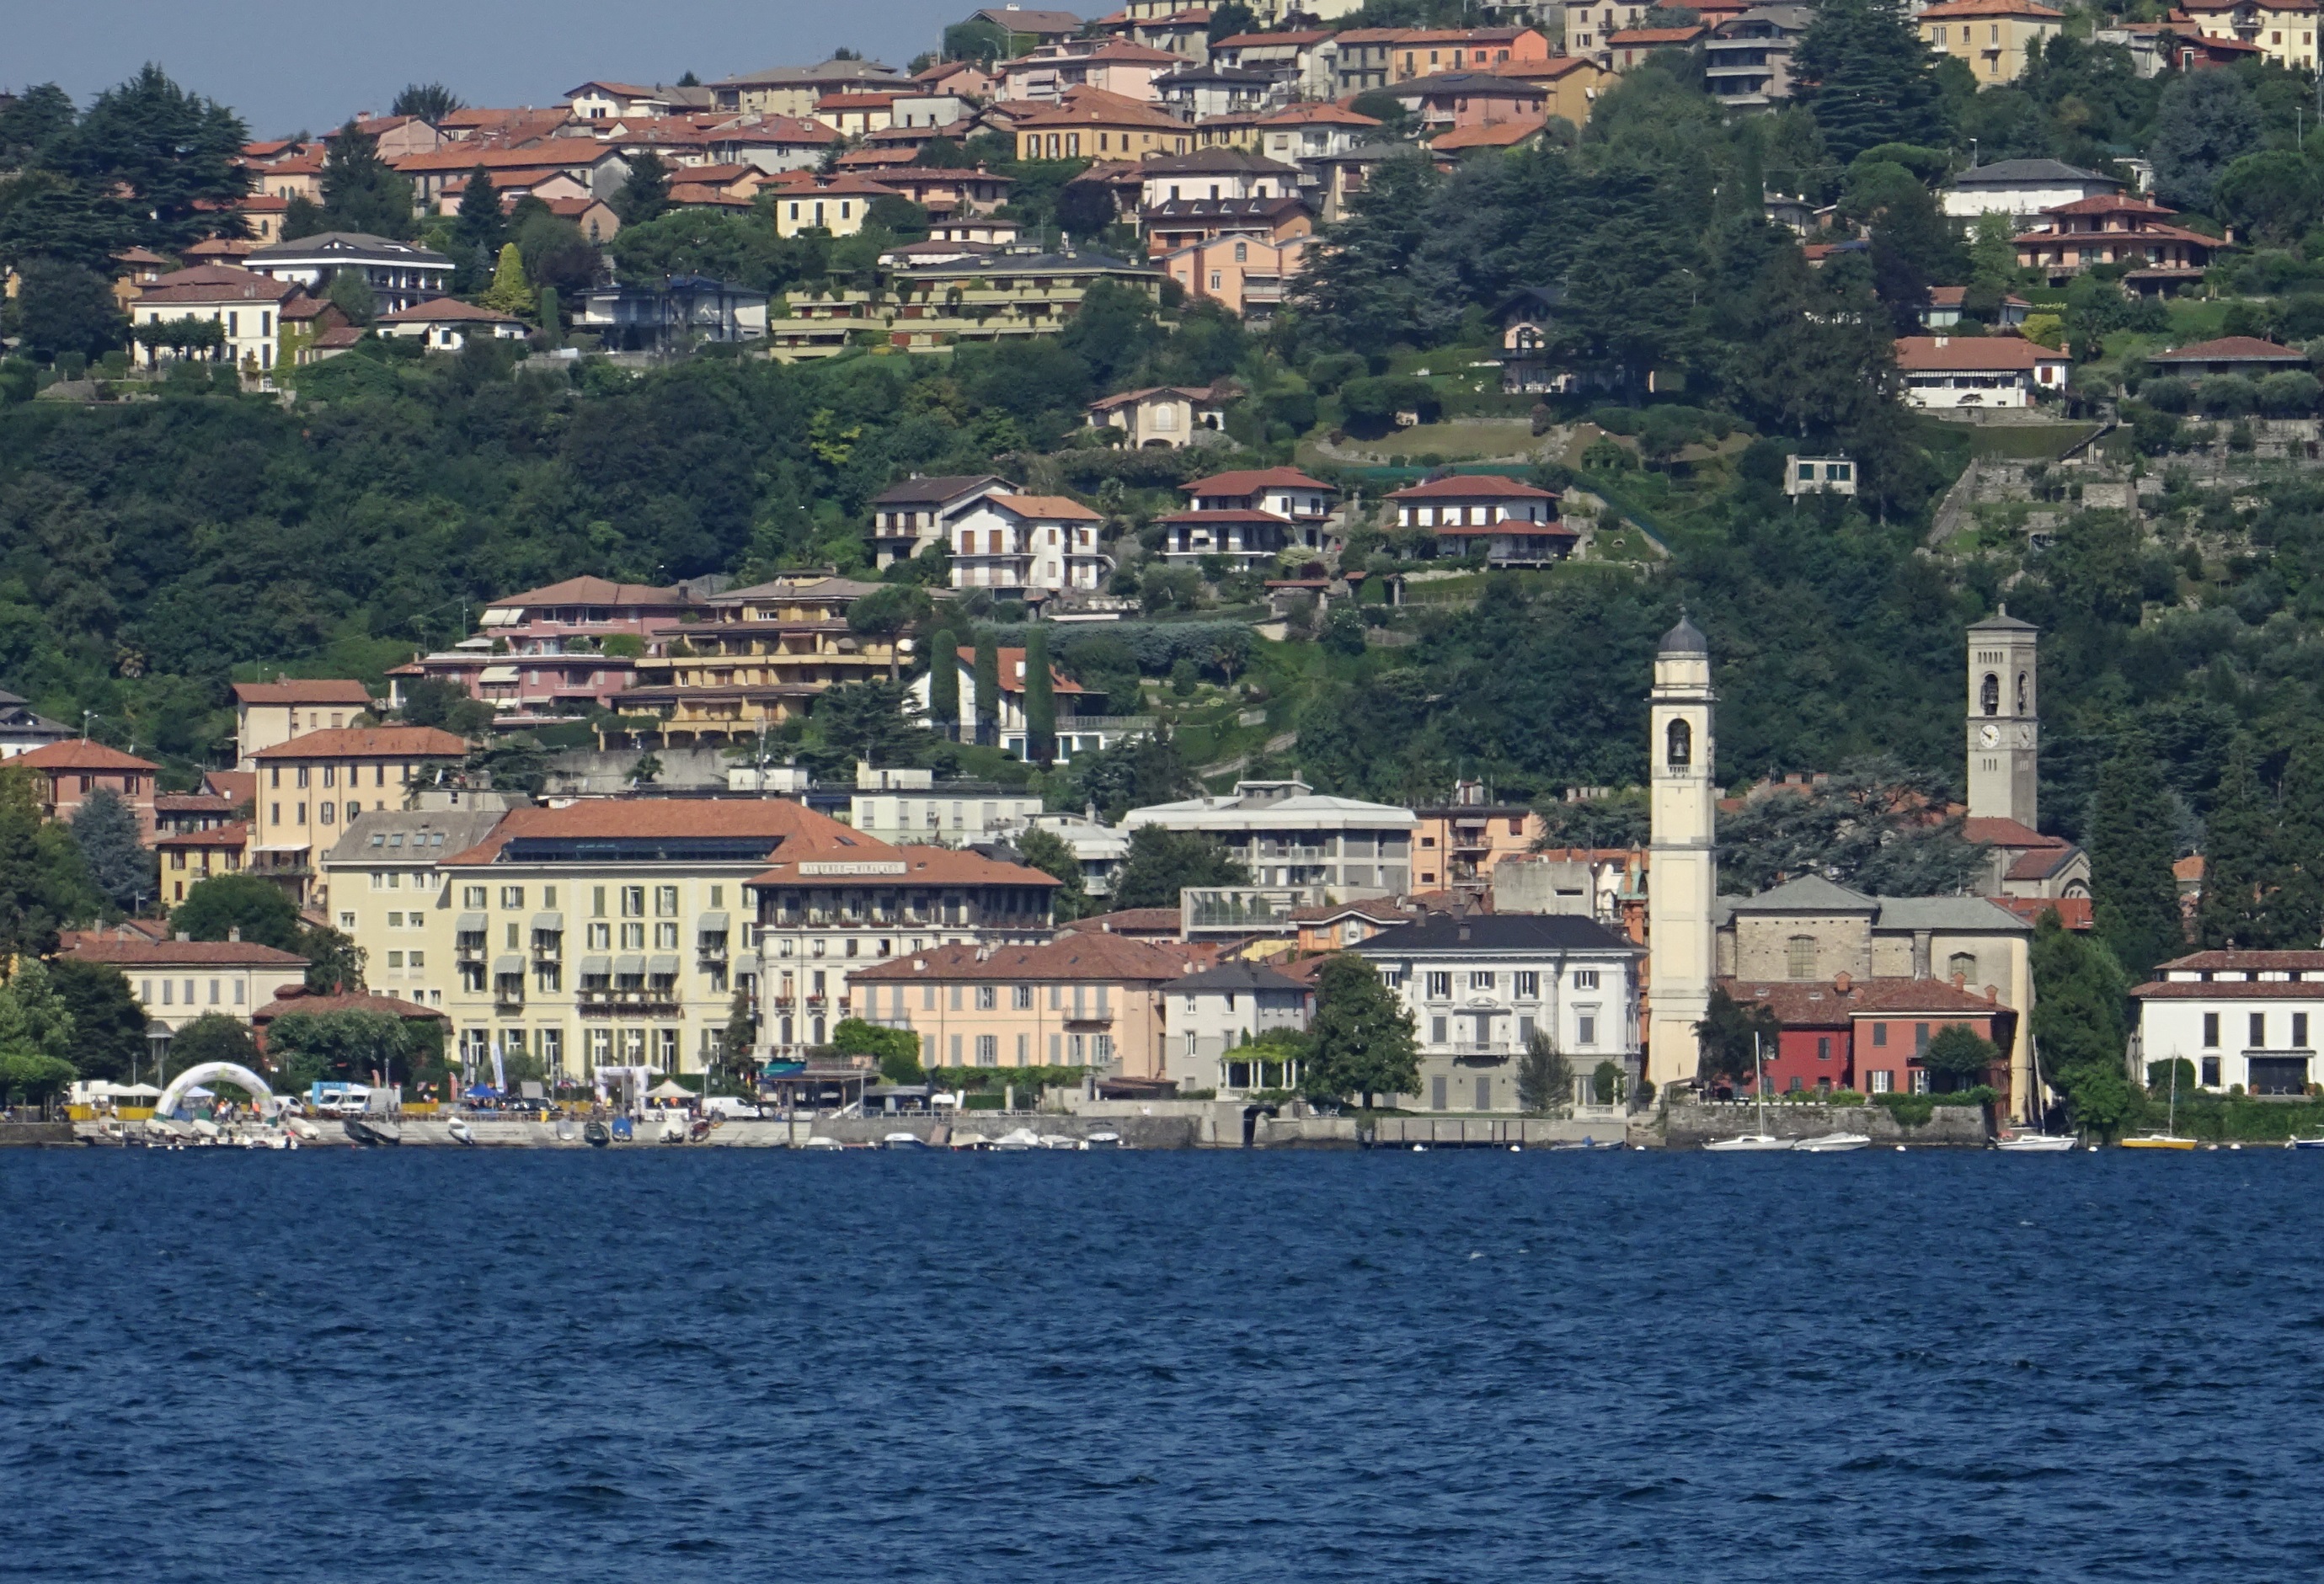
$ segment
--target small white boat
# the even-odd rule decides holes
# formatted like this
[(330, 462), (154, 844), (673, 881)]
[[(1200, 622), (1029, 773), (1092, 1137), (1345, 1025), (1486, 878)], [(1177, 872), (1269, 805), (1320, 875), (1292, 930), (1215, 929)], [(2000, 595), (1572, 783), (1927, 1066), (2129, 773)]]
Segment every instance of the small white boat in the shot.
[(2292, 1149), (2324, 1149), (2324, 1137), (2292, 1137), (2287, 1141), (2285, 1147)]
[(474, 1130), (465, 1119), (456, 1118), (448, 1123), (447, 1130), (451, 1137), (456, 1142), (465, 1146), (474, 1146), (476, 1141)]
[(993, 1141), (991, 1147), (1001, 1151), (1028, 1151), (1044, 1147), (1040, 1137), (1028, 1128), (1020, 1127), (1005, 1133)]
[(819, 1135), (811, 1137), (799, 1147), (816, 1150), (841, 1150), (845, 1147), (838, 1140)]
[(1040, 1147), (1046, 1149), (1061, 1150), (1079, 1150), (1084, 1147), (1079, 1139), (1064, 1136), (1040, 1136), (1039, 1140)]
[(1997, 1150), (2013, 1153), (2070, 1153), (2075, 1149), (2077, 1141), (2071, 1135), (2051, 1136), (2041, 1134), (2018, 1134), (1994, 1139), (1991, 1147)]
[(1794, 1147), (1798, 1152), (1813, 1153), (1838, 1153), (1859, 1150), (1868, 1147), (1871, 1141), (1868, 1136), (1847, 1132), (1836, 1131), (1831, 1133), (1797, 1141)]
[(906, 1150), (926, 1148), (924, 1141), (917, 1135), (908, 1131), (899, 1131), (887, 1134), (882, 1138), (882, 1147), (887, 1149)]
[(1108, 1130), (1102, 1130), (1091, 1133), (1086, 1139), (1084, 1147), (1091, 1149), (1111, 1149), (1122, 1147), (1122, 1141), (1118, 1132)]
[(1787, 1152), (1795, 1149), (1795, 1141), (1766, 1134), (1748, 1134), (1706, 1143), (1703, 1147), (1706, 1152)]

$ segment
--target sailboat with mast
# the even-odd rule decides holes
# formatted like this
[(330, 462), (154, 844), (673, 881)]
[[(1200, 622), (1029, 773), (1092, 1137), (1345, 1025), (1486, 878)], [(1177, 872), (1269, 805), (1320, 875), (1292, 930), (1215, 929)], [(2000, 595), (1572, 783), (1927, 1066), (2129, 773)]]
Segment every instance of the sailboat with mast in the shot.
[(2181, 1138), (2175, 1135), (2175, 1108), (2179, 1059), (2171, 1060), (2171, 1086), (2165, 1131), (2160, 1134), (2149, 1134), (2122, 1140), (2123, 1148), (2191, 1151), (2196, 1147), (2196, 1141), (2190, 1138)]
[(1776, 1137), (1766, 1131), (1766, 1119), (1764, 1059), (1761, 1037), (1754, 1034), (1755, 1085), (1758, 1132), (1708, 1142), (1703, 1147), (1707, 1152), (1789, 1152), (1794, 1147), (1793, 1139)]
[[(2073, 1134), (2049, 1136), (2043, 1122), (2037, 1120), (2034, 1132), (2014, 1131), (1994, 1139), (1992, 1147), (2009, 1153), (2071, 1153), (2079, 1141)], [(2034, 1102), (2039, 1108), (2043, 1088), (2040, 1067), (2038, 1042), (2029, 1037), (2033, 1062)]]

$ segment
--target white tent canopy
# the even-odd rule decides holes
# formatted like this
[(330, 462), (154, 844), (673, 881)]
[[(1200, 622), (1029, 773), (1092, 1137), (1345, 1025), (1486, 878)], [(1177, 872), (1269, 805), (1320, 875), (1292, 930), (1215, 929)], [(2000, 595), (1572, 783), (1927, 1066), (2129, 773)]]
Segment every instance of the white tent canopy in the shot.
[(653, 1100), (692, 1100), (696, 1098), (695, 1092), (668, 1079), (647, 1092), (646, 1098)]

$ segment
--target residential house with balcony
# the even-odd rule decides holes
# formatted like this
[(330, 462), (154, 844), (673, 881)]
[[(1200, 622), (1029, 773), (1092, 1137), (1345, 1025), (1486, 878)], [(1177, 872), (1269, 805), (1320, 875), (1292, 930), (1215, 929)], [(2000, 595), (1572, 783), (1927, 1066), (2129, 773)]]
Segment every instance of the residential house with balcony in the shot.
[(1294, 28), (1277, 31), (1240, 33), (1224, 37), (1211, 44), (1209, 53), (1212, 65), (1235, 69), (1262, 72), (1275, 78), (1287, 96), (1306, 101), (1329, 101), (1336, 96), (1334, 64), (1340, 36), (1327, 30)]
[(1211, 1091), (1226, 1099), (1252, 1091), (1297, 1088), (1299, 1081), (1297, 1060), (1263, 1059), (1250, 1048), (1254, 1042), (1275, 1032), (1304, 1032), (1314, 1014), (1315, 990), (1308, 981), (1292, 978), (1262, 962), (1231, 962), (1208, 967), (1170, 982), (1163, 992), (1170, 1003), (1169, 1074), (1182, 1091)]
[(423, 793), (418, 807), (367, 810), (341, 827), (342, 833), (320, 857), (321, 884), (333, 924), (364, 951), (366, 984), (377, 993), (441, 1009), (460, 981), (455, 968), (455, 913), (440, 871), (447, 860), (481, 844), (507, 813), (503, 797), (457, 792)]
[[(947, 728), (962, 741), (982, 741), (1020, 759), (1027, 757), (1026, 655), (1022, 648), (1002, 648), (997, 651), (1000, 695), (997, 719), (980, 731), (974, 711), (974, 648), (962, 645), (955, 651), (960, 718), (949, 723), (929, 719), (930, 727)], [(1150, 716), (1111, 716), (1096, 713), (1103, 701), (1051, 667), (1051, 688), (1056, 714), (1056, 761), (1068, 763), (1074, 755), (1097, 751), (1153, 729)], [(925, 712), (929, 704), (929, 678), (925, 673), (912, 682), (911, 691)]]
[(890, 272), (880, 294), (852, 287), (791, 298), (791, 318), (774, 322), (770, 337), (772, 355), (788, 362), (836, 355), (864, 333), (883, 334), (890, 346), (925, 351), (952, 345), (1056, 333), (1076, 311), (1087, 293), (1100, 280), (1158, 296), (1164, 276), (1157, 267), (1075, 248), (1055, 253), (1014, 248), (1002, 253), (977, 252)]
[[(1231, 231), (1186, 243), (1162, 255), (1158, 262), (1191, 296), (1210, 299), (1240, 317), (1261, 322), (1273, 315), (1286, 299), (1314, 240), (1306, 229), (1313, 225), (1303, 201), (1296, 200), (1260, 200), (1297, 208), (1282, 218), (1299, 228), (1283, 235), (1238, 235)], [(1218, 222), (1205, 219), (1204, 229)]]
[(752, 288), (702, 276), (673, 275), (654, 282), (617, 283), (591, 289), (581, 295), (576, 324), (601, 336), (609, 349), (673, 354), (702, 343), (733, 344), (762, 340), (768, 333), (769, 294)]
[(980, 168), (962, 169), (904, 166), (881, 170), (877, 184), (902, 196), (927, 211), (932, 220), (989, 215), (1009, 200), (1014, 179)]
[(1038, 793), (984, 781), (936, 781), (931, 769), (858, 764), (853, 790), (847, 806), (849, 828), (894, 844), (913, 843), (962, 848), (1007, 841), (1023, 832), (1042, 811), (1043, 798)]
[(1373, 965), (1415, 1019), (1420, 1059), (1417, 1091), (1396, 1103), (1431, 1111), (1514, 1112), (1523, 1108), (1517, 1090), (1518, 1061), (1536, 1034), (1545, 1036), (1580, 1077), (1611, 1061), (1633, 1084), (1641, 1071), (1637, 981), (1643, 949), (1595, 919), (1570, 915), (1478, 915), (1435, 914), (1386, 930), (1350, 949)]
[(653, 636), (692, 613), (701, 613), (708, 585), (647, 585), (585, 576), (498, 599), (484, 608), (476, 633), (449, 650), (432, 653), (390, 673), (392, 707), (401, 708), (410, 685), (420, 678), (446, 682), (493, 706), (508, 725), (579, 718), (605, 706), (637, 682), (637, 658)]
[(2305, 371), (2310, 365), (2306, 353), (2255, 336), (2236, 335), (2146, 354), (2147, 359), (2159, 373), (2198, 379), (2221, 375), (2236, 375), (2257, 381), (2272, 373)]
[(881, 198), (902, 196), (896, 188), (860, 175), (842, 174), (807, 187), (787, 189), (774, 203), (777, 235), (788, 238), (811, 231), (820, 231), (837, 238), (855, 235), (868, 220), (872, 206)]
[(1563, 25), (1563, 47), (1567, 55), (1594, 59), (1601, 68), (1609, 67), (1609, 41), (1615, 32), (1640, 28), (1651, 5), (1634, 0), (1610, 4), (1604, 0), (1564, 0)]
[(871, 501), (873, 541), (878, 566), (883, 569), (899, 560), (910, 559), (930, 545), (951, 542), (953, 529), (992, 494), (1013, 493), (1013, 486), (996, 474), (922, 476), (916, 474), (880, 493)]
[(614, 707), (626, 715), (654, 715), (659, 726), (611, 731), (604, 741), (644, 747), (727, 746), (757, 739), (763, 731), (807, 712), (814, 698), (835, 684), (894, 677), (900, 662), (894, 638), (856, 634), (846, 619), (852, 603), (881, 585), (807, 572), (715, 594), (702, 603), (700, 621), (658, 624), (645, 656), (637, 661), (637, 684), (615, 695)]
[(37, 778), (36, 787), (44, 818), (70, 822), (82, 803), (99, 790), (110, 791), (127, 806), (137, 818), (142, 840), (151, 845), (156, 828), (154, 802), (159, 765), (86, 738), (71, 738), (15, 754), (7, 760), (8, 768), (31, 770)]
[(1410, 889), (1417, 818), (1409, 808), (1317, 794), (1305, 781), (1294, 780), (1240, 780), (1231, 794), (1213, 794), (1130, 810), (1120, 823), (1125, 833), (1151, 824), (1170, 831), (1200, 833), (1219, 842), (1247, 868), (1257, 886), (1296, 889), (1308, 893), (1301, 906), (1400, 895)]
[(2314, 70), (2317, 65), (2316, 37), (2319, 12), (2315, 0), (2182, 0), (2172, 11), (2172, 19), (2190, 22), (2207, 42), (2240, 45), (2289, 69)]
[(237, 768), (245, 771), (256, 769), (255, 754), (306, 732), (346, 727), (357, 714), (372, 709), (373, 702), (367, 685), (354, 679), (284, 678), (274, 682), (238, 683), (232, 685), (235, 713)]
[(1178, 155), (1158, 156), (1138, 167), (1141, 209), (1149, 210), (1176, 202), (1270, 199), (1298, 196), (1300, 171), (1296, 165), (1267, 158), (1242, 148), (1210, 147)]
[(1566, 558), (1580, 535), (1561, 521), (1558, 495), (1498, 474), (1450, 474), (1391, 493), (1399, 528), (1428, 530), (1435, 535), (1441, 552), (1466, 556), (1474, 546), (1484, 548), (1490, 566), (1544, 566)]
[(855, 999), (850, 976), (885, 962), (939, 952), (1039, 946), (1050, 939), (1054, 877), (968, 851), (890, 844), (834, 824), (783, 842), (748, 887), (754, 901), (762, 1046), (779, 1055), (826, 1044), (831, 1027), (851, 1015), (892, 1025), (898, 1009)]
[(1549, 90), (1533, 82), (1466, 70), (1426, 76), (1395, 84), (1389, 90), (1427, 132), (1484, 127), (1511, 123), (1540, 124), (1545, 118)]
[(1125, 1078), (1179, 1078), (1168, 1045), (1170, 1010), (1164, 1000), (1196, 963), (1196, 954), (1183, 945), (1149, 943), (1099, 933), (1072, 933), (1041, 944), (942, 944), (851, 971), (846, 979), (859, 1015), (887, 1027), (910, 1030), (920, 1039), (922, 1065), (930, 1069), (1080, 1067)]
[(810, 67), (779, 67), (734, 76), (709, 84), (715, 109), (803, 119), (810, 115), (817, 100), (830, 92), (908, 92), (918, 86), (912, 78), (876, 60), (836, 58)]
[(1164, 554), (1172, 560), (1192, 561), (1219, 555), (1238, 569), (1260, 566), (1289, 548), (1322, 548), (1329, 518), (1336, 504), (1336, 491), (1292, 467), (1277, 467), (1212, 475), (1180, 487), (1190, 496), (1191, 510), (1157, 519), (1168, 531)]
[(985, 589), (1023, 596), (1038, 591), (1048, 594), (1097, 593), (1114, 565), (1113, 557), (1102, 550), (1098, 539), (1103, 515), (1067, 497), (996, 493), (987, 495), (959, 517), (950, 533), (951, 584), (956, 589)]
[[(1923, 8), (1914, 20), (1923, 41), (1933, 51), (1963, 61), (1980, 86), (2015, 82), (2064, 25), (2064, 13), (2027, 0), (1944, 0)], [(2313, 0), (2306, 0), (2311, 39), (2306, 64), (2312, 65)]]
[(157, 834), (154, 843), (161, 893), (157, 899), (170, 906), (184, 901), (188, 889), (212, 876), (239, 872), (243, 868), (251, 830), (248, 821), (236, 821), (171, 831)]
[(461, 762), (468, 747), (459, 736), (435, 728), (396, 725), (312, 731), (254, 753), (259, 781), (248, 861), (251, 870), (281, 885), (295, 903), (320, 902), (317, 855), (337, 844), (341, 834), (362, 813), (400, 808), (441, 768)]
[(1529, 26), (1504, 26), (1467, 29), (1416, 29), (1401, 32), (1392, 40), (1390, 83), (1400, 83), (1446, 72), (1496, 71), (1503, 68), (1537, 65), (1552, 59), (1548, 40), (1539, 30)]
[(452, 298), (443, 298), (381, 315), (374, 322), (380, 334), (420, 340), (430, 351), (447, 353), (461, 351), (470, 339), (514, 341), (525, 339), (530, 327), (514, 317)]
[(1180, 6), (1172, 0), (1131, 0), (1119, 14), (1129, 20), (1128, 33), (1136, 42), (1168, 51), (1197, 63), (1207, 60), (1211, 11), (1207, 6)]
[(1715, 23), (1703, 44), (1704, 89), (1729, 108), (1761, 109), (1791, 99), (1794, 87), (1792, 61), (1798, 42), (1815, 16), (1813, 6), (1780, 0), (1776, 4), (1758, 5)]
[(1274, 71), (1231, 68), (1213, 64), (1187, 64), (1155, 80), (1154, 90), (1163, 105), (1182, 121), (1189, 123), (1218, 117), (1258, 113), (1288, 99), (1285, 79)]
[(1527, 805), (1493, 803), (1480, 782), (1457, 782), (1451, 803), (1416, 806), (1413, 882), (1415, 890), (1445, 889), (1480, 894), (1490, 889), (1492, 872), (1502, 859), (1529, 853), (1545, 831), (1541, 819)]
[(1609, 69), (1619, 76), (1642, 66), (1665, 51), (1691, 51), (1701, 45), (1708, 31), (1700, 25), (1619, 30), (1608, 38)]
[(1297, 104), (1258, 118), (1253, 126), (1253, 149), (1268, 160), (1296, 170), (1299, 192), (1313, 197), (1321, 187), (1321, 177), (1302, 162), (1346, 152), (1376, 136), (1380, 123), (1333, 102)]
[(2097, 264), (2129, 264), (2122, 281), (2130, 290), (2162, 292), (2200, 280), (2216, 253), (2227, 245), (2220, 240), (2168, 224), (2176, 212), (2143, 198), (2110, 196), (2090, 198), (2042, 210), (2047, 222), (2012, 238), (2020, 266), (2042, 271), (2052, 285), (2061, 285)]
[(60, 954), (64, 959), (114, 967), (125, 976), (147, 1019), (148, 1037), (157, 1056), (166, 1051), (170, 1037), (199, 1017), (217, 1014), (248, 1025), (255, 1008), (273, 999), (280, 991), (302, 986), (309, 962), (298, 954), (236, 938), (220, 942), (196, 942), (180, 935), (161, 941), (124, 926), (113, 931), (80, 932)]
[(2130, 994), (2137, 1008), (2133, 1080), (2143, 1082), (2155, 1064), (2184, 1060), (2197, 1086), (2215, 1093), (2239, 1088), (2248, 1095), (2300, 1096), (2324, 1076), (2317, 1063), (2316, 1037), (2324, 1032), (2324, 951), (2203, 951), (2163, 962)]
[(1121, 432), (1126, 449), (1179, 448), (1194, 442), (1198, 435), (1223, 436), (1223, 412), (1228, 402), (1241, 394), (1240, 387), (1229, 382), (1221, 387), (1159, 387), (1123, 392), (1094, 401), (1085, 410), (1089, 428), (1111, 428)]
[[(242, 266), (251, 272), (300, 287), (319, 297), (337, 274), (349, 272), (360, 276), (369, 287), (379, 312), (392, 312), (448, 294), (454, 265), (449, 258), (420, 245), (358, 233), (326, 232), (259, 247), (243, 257)], [(466, 152), (471, 166), (491, 150)]]
[(1337, 32), (1332, 55), (1333, 97), (1343, 102), (1367, 91), (1388, 87), (1395, 69), (1394, 48), (1404, 30), (1390, 28), (1348, 28)]

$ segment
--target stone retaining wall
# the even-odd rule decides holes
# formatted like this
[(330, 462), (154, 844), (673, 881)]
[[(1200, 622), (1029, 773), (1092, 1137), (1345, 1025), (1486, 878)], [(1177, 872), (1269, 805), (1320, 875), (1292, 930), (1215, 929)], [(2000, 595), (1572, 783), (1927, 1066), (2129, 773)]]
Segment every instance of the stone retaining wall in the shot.
[[(1787, 1103), (1769, 1106), (1765, 1113), (1766, 1131), (1778, 1137), (1799, 1139), (1840, 1131), (1867, 1135), (1876, 1147), (1983, 1147), (1988, 1137), (1985, 1112), (1978, 1108), (1937, 1106), (1929, 1122), (1917, 1128), (1903, 1127), (1886, 1107), (1878, 1105), (1842, 1106)], [(1709, 1141), (1759, 1131), (1757, 1108), (1746, 1104), (1676, 1104), (1668, 1106), (1663, 1114), (1662, 1141), (1671, 1148), (1699, 1148)]]

